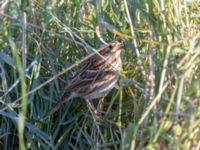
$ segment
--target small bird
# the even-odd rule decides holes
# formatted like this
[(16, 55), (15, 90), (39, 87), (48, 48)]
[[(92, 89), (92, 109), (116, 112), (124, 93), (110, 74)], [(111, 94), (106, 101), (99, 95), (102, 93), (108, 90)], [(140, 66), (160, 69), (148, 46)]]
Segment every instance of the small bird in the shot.
[(90, 100), (99, 98), (106, 95), (115, 85), (118, 79), (118, 72), (121, 67), (121, 59), (120, 55), (122, 48), (121, 44), (118, 40), (114, 40), (107, 45), (104, 45), (97, 50), (99, 54), (95, 54), (88, 59), (83, 66), (83, 67), (73, 78), (70, 83), (67, 84), (64, 88), (57, 103), (48, 111), (45, 117), (46, 118), (51, 115), (55, 112), (61, 107), (63, 103), (75, 97), (81, 97), (86, 100)]

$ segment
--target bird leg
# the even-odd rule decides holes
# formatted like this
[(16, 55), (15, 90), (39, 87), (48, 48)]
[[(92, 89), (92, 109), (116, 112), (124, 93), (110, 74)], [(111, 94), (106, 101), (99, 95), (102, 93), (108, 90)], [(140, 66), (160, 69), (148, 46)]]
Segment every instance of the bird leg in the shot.
[(97, 111), (99, 115), (105, 115), (106, 113), (103, 109), (105, 99), (105, 95), (99, 98), (98, 108), (97, 106)]
[(97, 111), (91, 103), (90, 100), (86, 99), (85, 102), (86, 100), (86, 104), (93, 118), (94, 122), (94, 126), (96, 126), (97, 132), (98, 133), (100, 137), (103, 142), (104, 144), (105, 142), (102, 132), (101, 134), (101, 131), (99, 125), (97, 121), (98, 120), (99, 120), (97, 113)]
[(97, 111), (91, 103), (90, 100), (86, 99), (85, 101), (88, 108), (90, 112), (93, 117), (93, 118), (96, 123), (97, 115)]
[(97, 108), (97, 112), (101, 114), (103, 114), (103, 108), (104, 102), (105, 98), (104, 100), (105, 97), (103, 95), (100, 99), (99, 97), (99, 103)]

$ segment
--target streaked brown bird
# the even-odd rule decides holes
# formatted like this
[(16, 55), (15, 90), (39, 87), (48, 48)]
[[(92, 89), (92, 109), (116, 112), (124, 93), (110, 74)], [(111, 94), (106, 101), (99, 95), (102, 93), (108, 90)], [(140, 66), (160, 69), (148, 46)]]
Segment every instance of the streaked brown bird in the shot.
[(106, 95), (115, 85), (118, 79), (118, 72), (121, 67), (121, 62), (120, 53), (122, 49), (121, 43), (117, 41), (119, 40), (113, 40), (113, 41), (108, 44), (109, 45), (104, 45), (102, 46), (97, 50), (99, 54), (95, 54), (86, 61), (84, 66), (83, 67), (80, 71), (80, 72), (75, 75), (70, 83), (67, 84), (60, 95), (61, 95), (58, 101), (47, 113), (45, 118), (51, 115), (55, 112), (61, 107), (63, 103), (75, 97), (81, 97), (85, 99), (85, 100), (89, 100), (99, 98)]

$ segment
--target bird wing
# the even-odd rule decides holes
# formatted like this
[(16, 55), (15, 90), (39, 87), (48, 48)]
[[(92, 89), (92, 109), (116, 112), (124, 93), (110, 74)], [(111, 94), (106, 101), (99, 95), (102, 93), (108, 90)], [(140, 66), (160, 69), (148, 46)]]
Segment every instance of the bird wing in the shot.
[(86, 71), (79, 74), (75, 77), (69, 85), (68, 87), (67, 85), (67, 89), (73, 92), (73, 91), (75, 92), (78, 87), (81, 87), (85, 85), (89, 85), (103, 77), (103, 76), (105, 73), (105, 71), (103, 70), (86, 70)]
[(69, 95), (69, 93), (75, 93), (80, 96), (81, 96), (80, 93), (83, 89), (88, 90), (90, 89), (93, 84), (92, 83), (96, 81), (101, 79), (105, 74), (105, 71), (100, 69), (101, 70), (90, 70), (87, 69), (83, 70), (75, 76), (69, 84), (64, 88), (63, 93), (62, 95), (61, 93), (61, 98), (59, 99), (63, 100), (66, 99)]
[(49, 110), (45, 116), (45, 118), (46, 118), (55, 112), (61, 107), (64, 102), (68, 100), (72, 93), (75, 93), (77, 96), (83, 93), (88, 93), (86, 92), (91, 90), (88, 90), (93, 88), (89, 86), (92, 86), (93, 84), (91, 83), (97, 81), (95, 80), (100, 80), (104, 75), (105, 71), (101, 70), (87, 70), (87, 69), (82, 72), (78, 73), (68, 85), (68, 86), (65, 87), (61, 96), (56, 104)]

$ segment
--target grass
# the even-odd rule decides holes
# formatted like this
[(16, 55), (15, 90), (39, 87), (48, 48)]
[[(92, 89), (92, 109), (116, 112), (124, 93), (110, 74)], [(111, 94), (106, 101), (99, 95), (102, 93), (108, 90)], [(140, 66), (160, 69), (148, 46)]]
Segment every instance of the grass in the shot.
[[(191, 149), (195, 150), (200, 149), (200, 63), (200, 29), (199, 8), (200, 2), (196, 0), (168, 1), (159, 0), (149, 1), (128, 0), (76, 1), (66, 0), (62, 1), (54, 0), (13, 1), (3, 0), (0, 4), (0, 100), (0, 149), (100, 149)], [(105, 114), (95, 123), (82, 98), (76, 98), (64, 104), (56, 114), (45, 120), (43, 118), (48, 109), (55, 104), (59, 93), (75, 72), (78, 71), (91, 52), (100, 47), (101, 40), (109, 41), (121, 36), (124, 47), (122, 54), (123, 68), (118, 86), (107, 95), (102, 104), (96, 100), (92, 101), (96, 107), (100, 107)]]

